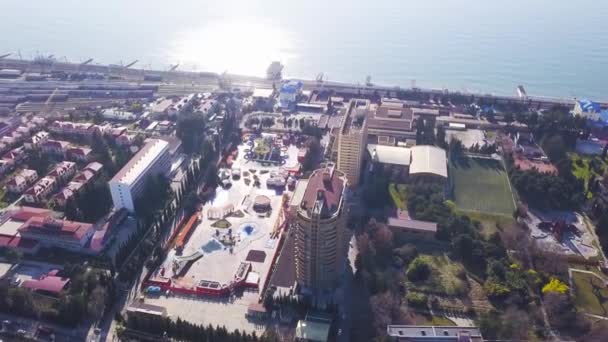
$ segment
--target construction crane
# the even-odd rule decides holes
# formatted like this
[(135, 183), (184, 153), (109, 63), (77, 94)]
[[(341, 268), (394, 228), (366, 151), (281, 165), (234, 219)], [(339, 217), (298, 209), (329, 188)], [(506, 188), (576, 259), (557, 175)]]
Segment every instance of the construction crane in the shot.
[(47, 113), (50, 114), (51, 111), (55, 106), (52, 100), (56, 94), (58, 92), (59, 88), (55, 88), (54, 90), (47, 99), (41, 111), (42, 116), (43, 115)]
[(179, 66), (180, 64), (178, 63), (174, 65), (171, 65), (168, 71), (169, 72), (175, 71)]
[(139, 61), (137, 60), (134, 61), (130, 63), (125, 66), (124, 65), (124, 69), (130, 68), (130, 67), (134, 65)]

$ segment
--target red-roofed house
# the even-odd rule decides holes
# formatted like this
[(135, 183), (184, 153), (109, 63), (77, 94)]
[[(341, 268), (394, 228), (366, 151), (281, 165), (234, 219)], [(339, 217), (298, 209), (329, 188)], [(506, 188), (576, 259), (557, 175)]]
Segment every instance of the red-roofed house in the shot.
[(63, 161), (57, 165), (47, 176), (54, 177), (58, 183), (62, 183), (66, 181), (74, 175), (76, 171), (76, 164), (73, 162), (67, 161)]
[(3, 158), (5, 160), (9, 160), (15, 163), (20, 163), (26, 156), (25, 151), (23, 146), (22, 146), (14, 149), (13, 149), (4, 155)]
[(41, 279), (32, 279), (24, 281), (21, 285), (21, 287), (26, 288), (39, 293), (52, 295), (57, 296), (65, 289), (69, 286), (70, 279), (56, 276), (57, 275), (44, 275), (39, 278)]
[(72, 148), (68, 148), (66, 152), (67, 158), (78, 161), (87, 161), (90, 157), (92, 151), (90, 148), (84, 147), (70, 147)]
[(45, 153), (61, 156), (65, 156), (66, 151), (70, 147), (70, 143), (66, 141), (54, 140), (47, 140), (47, 141), (41, 144), (42, 151)]
[(38, 203), (47, 198), (49, 194), (53, 191), (57, 183), (54, 177), (45, 176), (39, 180), (31, 187), (25, 191), (24, 196), (24, 200), (28, 203)]
[(25, 222), (18, 230), (20, 235), (25, 238), (37, 240), (44, 246), (62, 248), (75, 251), (80, 251), (92, 236), (95, 230), (93, 224), (56, 219), (50, 216), (46, 217), (34, 216)]
[(21, 193), (27, 189), (27, 187), (34, 183), (38, 179), (38, 175), (35, 170), (27, 169), (23, 169), (20, 173), (16, 175), (6, 183), (6, 187), (9, 192), (16, 193)]

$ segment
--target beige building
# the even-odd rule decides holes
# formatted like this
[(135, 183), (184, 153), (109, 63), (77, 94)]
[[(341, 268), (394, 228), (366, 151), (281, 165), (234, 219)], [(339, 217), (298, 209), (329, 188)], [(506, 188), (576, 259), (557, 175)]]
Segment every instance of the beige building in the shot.
[(295, 235), (294, 251), (295, 255), (296, 280), (302, 287), (316, 292), (333, 289), (342, 273), (348, 250), (349, 241), (351, 234), (346, 225), (347, 215), (345, 196), (347, 181), (345, 174), (335, 169), (333, 164), (325, 168), (314, 171), (310, 178), (299, 182), (291, 201), (292, 229)]
[(349, 186), (356, 187), (360, 180), (362, 164), (364, 159), (367, 141), (367, 118), (370, 106), (370, 101), (362, 99), (351, 99), (337, 139), (338, 149), (337, 168), (341, 171), (345, 173)]

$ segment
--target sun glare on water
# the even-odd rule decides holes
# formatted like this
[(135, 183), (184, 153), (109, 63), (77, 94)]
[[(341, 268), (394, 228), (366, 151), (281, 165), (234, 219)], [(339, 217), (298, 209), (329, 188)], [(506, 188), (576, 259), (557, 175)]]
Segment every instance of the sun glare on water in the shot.
[(210, 22), (201, 27), (179, 33), (174, 41), (174, 45), (170, 53), (170, 58), (175, 61), (181, 63), (185, 68), (203, 71), (223, 72), (228, 71), (229, 73), (260, 76), (264, 75), (269, 64), (273, 61), (281, 61), (284, 65), (291, 57), (292, 46), (288, 34), (280, 29), (262, 21), (246, 20), (227, 20)]

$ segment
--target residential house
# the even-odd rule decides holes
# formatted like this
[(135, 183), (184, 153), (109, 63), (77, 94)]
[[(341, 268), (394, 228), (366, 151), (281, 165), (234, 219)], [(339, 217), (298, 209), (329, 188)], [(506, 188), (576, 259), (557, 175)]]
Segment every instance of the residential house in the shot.
[(5, 159), (1, 159), (0, 162), (0, 174), (5, 174), (14, 168), (15, 163), (11, 160)]
[(43, 153), (59, 156), (65, 156), (67, 150), (70, 146), (70, 143), (66, 141), (56, 140), (48, 140), (41, 145), (41, 146)]
[(116, 143), (121, 146), (129, 146), (134, 142), (136, 135), (132, 134), (122, 134), (116, 138)]
[(67, 149), (66, 154), (67, 158), (72, 160), (84, 162), (89, 160), (92, 151), (90, 148), (84, 147), (72, 147)]
[(123, 134), (127, 132), (127, 128), (125, 127), (114, 127), (116, 128), (112, 128), (109, 130), (109, 134), (113, 137), (116, 138)]
[(51, 172), (49, 172), (48, 176), (53, 177), (57, 180), (57, 183), (64, 183), (75, 174), (76, 170), (76, 164), (73, 162), (67, 161), (63, 161), (57, 165)]
[(84, 185), (79, 182), (72, 181), (66, 186), (53, 196), (53, 199), (59, 208), (64, 208), (68, 200), (69, 200), (75, 195), (80, 192)]
[(158, 127), (158, 131), (163, 134), (165, 134), (171, 131), (173, 124), (172, 122), (168, 120), (164, 120), (164, 121), (159, 122)]
[(25, 150), (23, 146), (19, 147), (18, 147), (11, 150), (3, 156), (3, 159), (12, 161), (13, 163), (18, 164), (23, 161), (26, 157)]
[(24, 193), (24, 200), (28, 203), (38, 203), (42, 201), (47, 198), (49, 194), (53, 191), (57, 183), (54, 177), (46, 176), (39, 180), (31, 187)]
[(38, 178), (38, 173), (34, 170), (28, 169), (24, 169), (7, 182), (6, 187), (9, 192), (16, 193), (21, 193), (27, 189), (27, 187), (34, 183)]
[(49, 140), (49, 133), (44, 131), (39, 131), (41, 132), (38, 132), (32, 136), (24, 143), (24, 147), (29, 150), (35, 149), (40, 147), (43, 144)]

